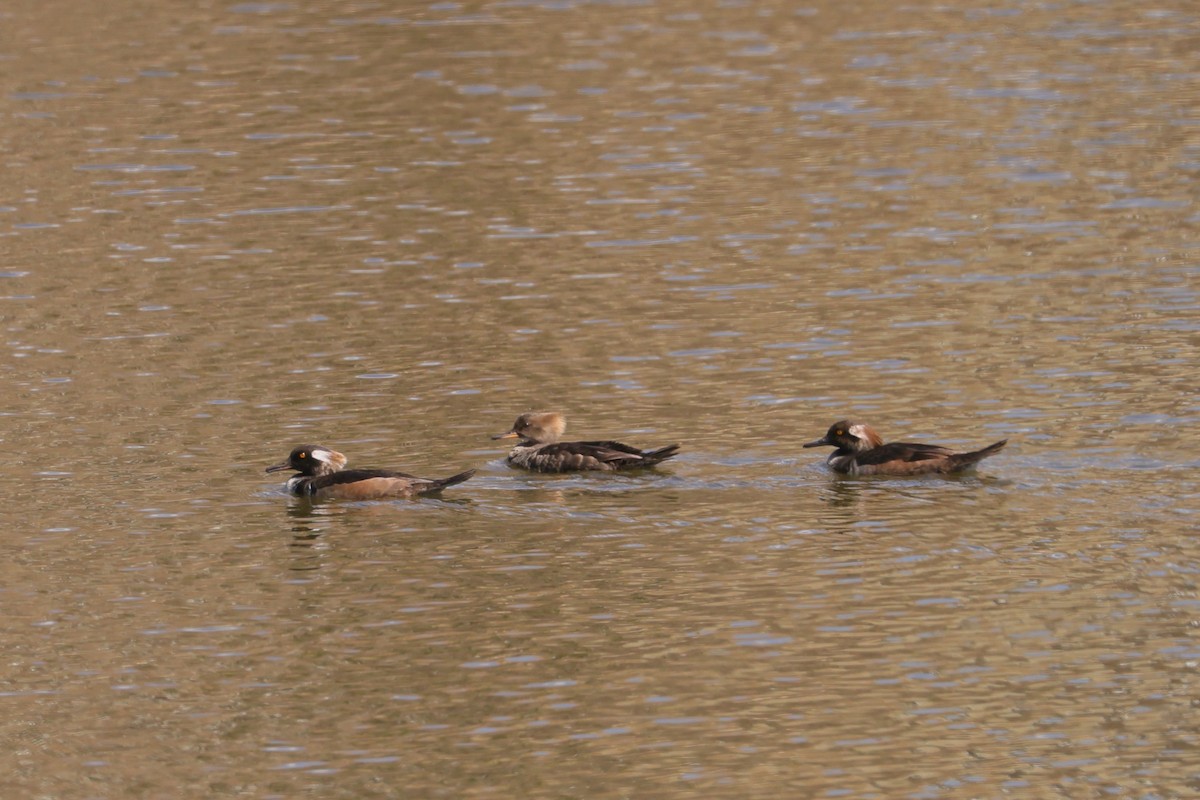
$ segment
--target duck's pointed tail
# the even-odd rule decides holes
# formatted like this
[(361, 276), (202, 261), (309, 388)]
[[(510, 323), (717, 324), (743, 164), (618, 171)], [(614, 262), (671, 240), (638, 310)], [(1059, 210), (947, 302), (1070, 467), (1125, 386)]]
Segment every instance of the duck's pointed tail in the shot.
[(428, 485), (421, 487), (419, 493), (423, 495), (435, 493), (439, 492), (443, 489), (464, 482), (469, 479), (477, 472), (474, 468), (442, 479), (432, 479)]
[(948, 471), (955, 472), (967, 469), (975, 465), (983, 459), (1002, 451), (1008, 440), (1001, 440), (977, 451), (955, 454), (949, 457), (950, 467)]
[(642, 452), (642, 456), (645, 466), (654, 466), (676, 455), (681, 447), (677, 442), (657, 449)]

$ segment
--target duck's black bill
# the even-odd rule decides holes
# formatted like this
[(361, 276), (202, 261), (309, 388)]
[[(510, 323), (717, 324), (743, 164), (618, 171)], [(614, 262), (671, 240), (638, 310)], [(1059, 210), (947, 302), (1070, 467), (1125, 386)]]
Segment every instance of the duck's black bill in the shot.
[(291, 469), (291, 465), (286, 461), (281, 463), (267, 467), (264, 472), (271, 473)]
[(804, 448), (810, 448), (822, 446), (833, 446), (832, 442), (828, 441), (828, 437), (823, 437), (823, 438), (810, 442), (806, 443), (801, 446)]

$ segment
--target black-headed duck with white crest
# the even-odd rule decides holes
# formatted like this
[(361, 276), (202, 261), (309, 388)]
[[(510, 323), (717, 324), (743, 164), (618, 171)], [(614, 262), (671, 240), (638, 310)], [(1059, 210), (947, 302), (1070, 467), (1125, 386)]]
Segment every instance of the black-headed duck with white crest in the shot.
[(969, 469), (983, 459), (1000, 451), (1008, 440), (1001, 440), (979, 450), (968, 452), (956, 452), (942, 446), (901, 442), (885, 443), (880, 435), (868, 425), (850, 420), (842, 420), (831, 426), (823, 438), (803, 444), (804, 448), (831, 446), (836, 448), (826, 461), (833, 471), (851, 476), (884, 475), (954, 474)]
[(476, 470), (470, 470), (442, 479), (422, 478), (396, 471), (379, 469), (362, 469), (344, 470), (348, 460), (343, 454), (321, 445), (302, 445), (292, 450), (287, 460), (266, 468), (266, 473), (292, 469), (297, 473), (286, 481), (285, 488), (293, 495), (318, 499), (368, 500), (412, 497), (437, 493), (449, 486), (464, 482), (474, 474)]

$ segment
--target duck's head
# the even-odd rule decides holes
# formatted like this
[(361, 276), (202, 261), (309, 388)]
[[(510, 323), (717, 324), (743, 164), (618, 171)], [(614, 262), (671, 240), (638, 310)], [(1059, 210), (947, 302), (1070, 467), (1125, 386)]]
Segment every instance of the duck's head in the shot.
[(853, 452), (862, 452), (884, 444), (882, 437), (873, 429), (869, 425), (848, 420), (842, 420), (832, 425), (823, 438), (803, 444), (803, 448), (809, 448), (823, 446), (832, 446), (836, 448)]
[(320, 445), (301, 445), (292, 450), (287, 460), (266, 468), (267, 473), (291, 469), (305, 476), (313, 477), (336, 472), (345, 467), (347, 460), (346, 456), (336, 451)]
[(564, 416), (557, 412), (529, 412), (518, 417), (509, 431), (492, 436), (493, 439), (520, 438), (523, 442), (541, 444), (557, 442), (566, 430), (566, 421)]

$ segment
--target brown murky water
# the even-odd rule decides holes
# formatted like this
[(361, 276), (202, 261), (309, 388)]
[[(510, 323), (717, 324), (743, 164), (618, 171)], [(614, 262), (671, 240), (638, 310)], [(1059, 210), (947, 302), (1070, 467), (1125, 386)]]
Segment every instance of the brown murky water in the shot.
[[(1200, 17), (1191, 2), (1059, 5), (760, 3), (198, 3), (8, 4), (0, 33), (2, 406), (7, 521), (0, 587), (4, 618), (0, 785), (4, 797), (697, 797), (764, 798), (1191, 797), (1200, 787), (1197, 699), (1197, 396)], [(562, 408), (580, 436), (686, 447), (666, 469), (627, 477), (542, 477), (513, 473), (489, 438), (528, 408)], [(889, 437), (971, 446), (1009, 437), (1010, 448), (961, 480), (835, 481), (803, 443), (850, 414), (871, 421)], [(366, 464), (438, 476), (476, 465), (481, 474), (437, 500), (308, 506), (290, 501), (262, 470), (300, 442), (323, 442)]]

